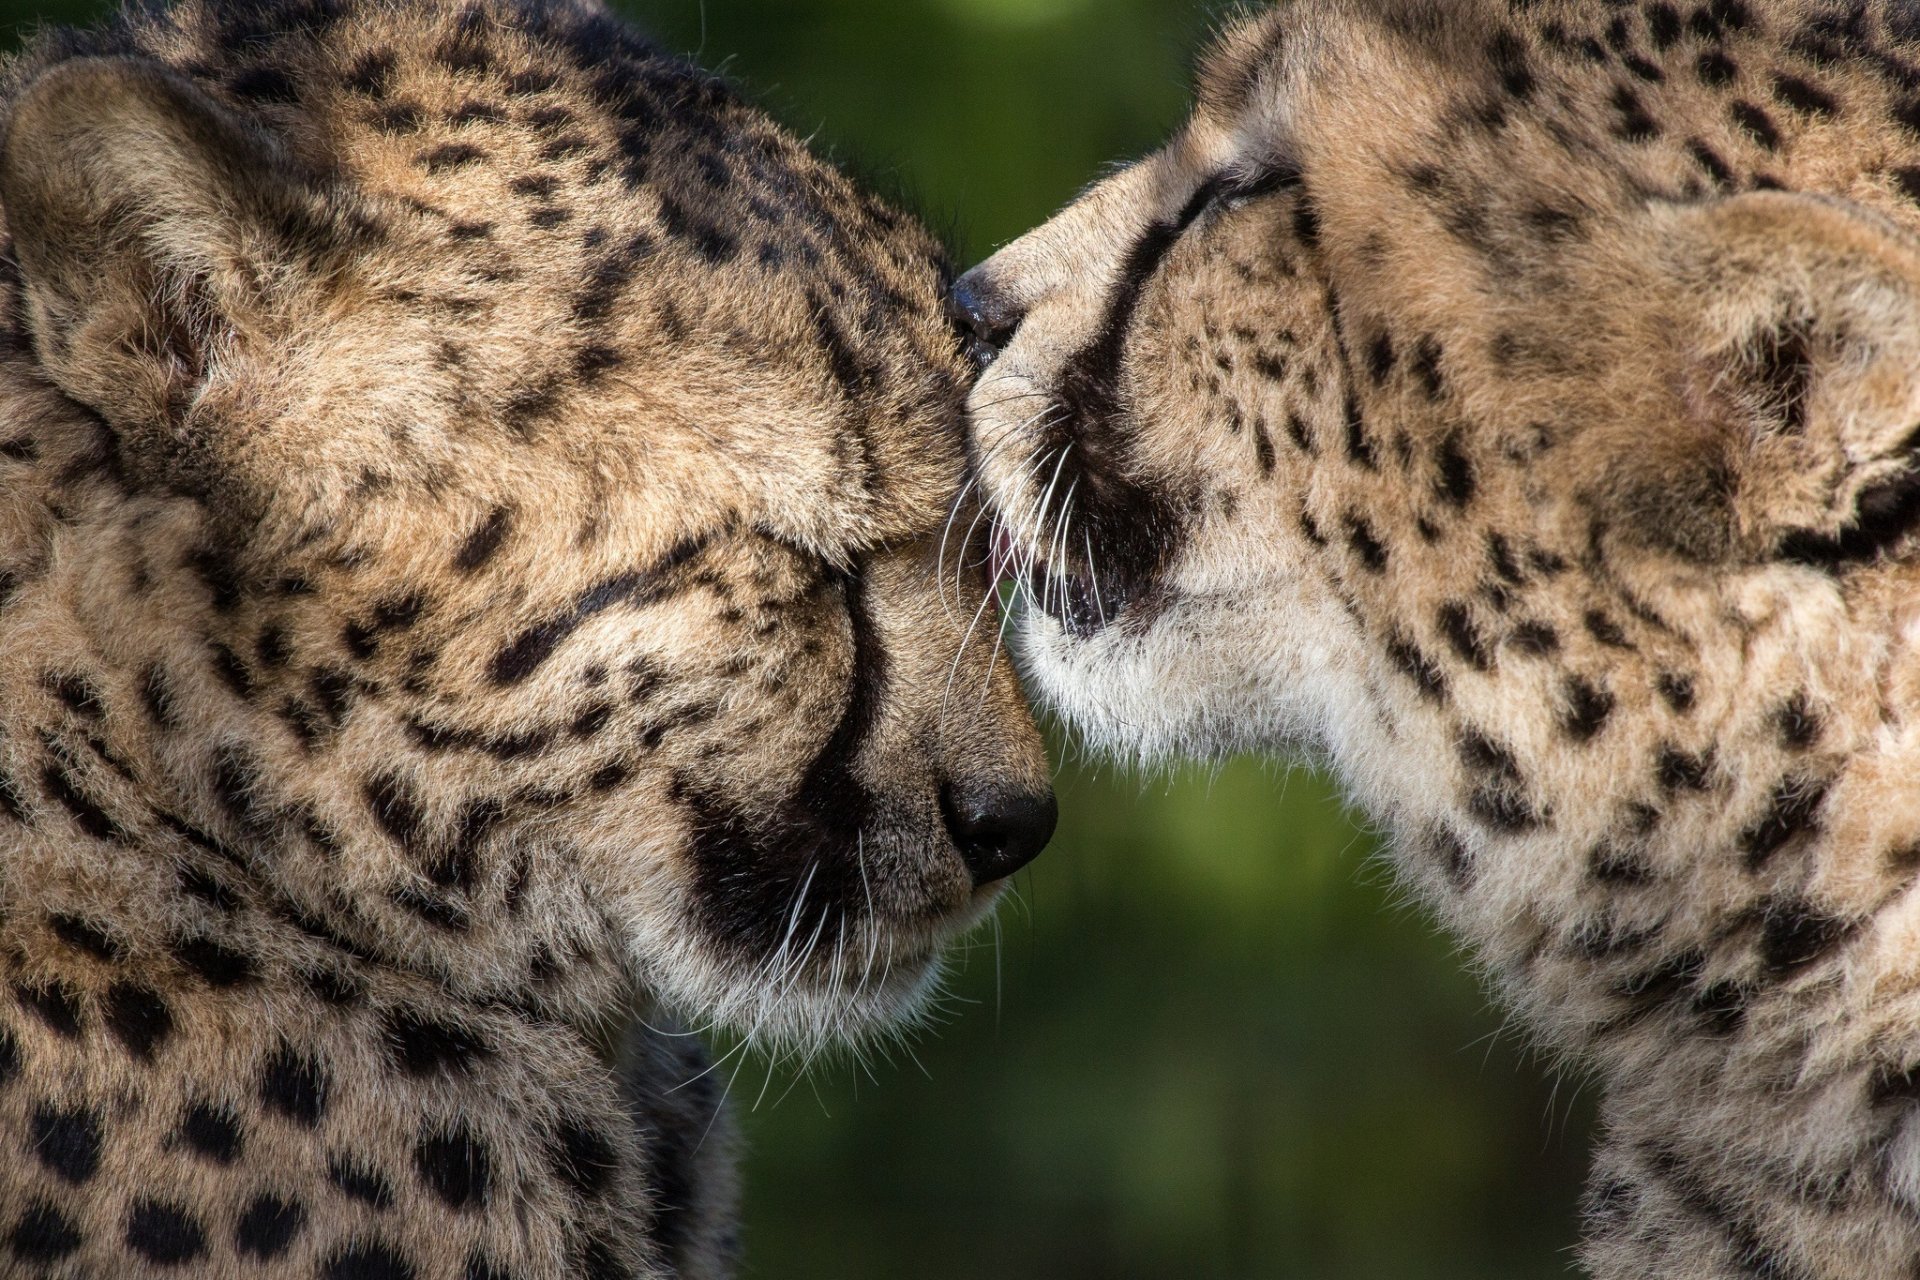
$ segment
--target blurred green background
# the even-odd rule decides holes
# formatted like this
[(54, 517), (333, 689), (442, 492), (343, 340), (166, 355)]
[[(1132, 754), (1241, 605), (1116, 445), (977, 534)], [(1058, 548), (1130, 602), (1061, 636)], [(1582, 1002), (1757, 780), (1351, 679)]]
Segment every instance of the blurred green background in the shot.
[[(988, 1277), (1376, 1280), (1514, 1280), (1567, 1274), (1591, 1108), (1528, 1056), (1441, 938), (1398, 900), (1369, 840), (1320, 776), (1253, 763), (1145, 783), (1079, 764), (1059, 745), (1063, 823), (1052, 849), (1020, 877), (997, 927), (957, 957), (946, 1025), (888, 1063), (819, 1066), (804, 1079), (748, 1063), (732, 1089), (747, 1139), (747, 1275), (778, 1278), (973, 1280)], [(1181, 118), (1189, 59), (1218, 15), (1186, 0), (627, 0), (626, 8), (665, 43), (747, 83), (757, 98), (822, 149), (917, 205), (969, 263), (1053, 212), (1109, 162), (1146, 151)], [(88, 0), (0, 0), (0, 43), (33, 17), (81, 21), (102, 7)]]

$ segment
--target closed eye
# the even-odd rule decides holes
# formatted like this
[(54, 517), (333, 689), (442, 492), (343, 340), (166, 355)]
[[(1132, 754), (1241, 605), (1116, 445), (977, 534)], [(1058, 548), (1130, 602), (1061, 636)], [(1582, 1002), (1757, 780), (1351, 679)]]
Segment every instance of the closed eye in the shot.
[(1302, 181), (1302, 174), (1298, 167), (1289, 163), (1271, 163), (1249, 173), (1229, 175), (1225, 178), (1217, 197), (1218, 201), (1230, 208), (1236, 208), (1255, 199), (1298, 187)]
[(1215, 174), (1197, 188), (1173, 224), (1175, 234), (1183, 232), (1203, 215), (1217, 208), (1236, 209), (1255, 199), (1299, 186), (1303, 177), (1296, 165), (1275, 162), (1244, 172), (1227, 171)]

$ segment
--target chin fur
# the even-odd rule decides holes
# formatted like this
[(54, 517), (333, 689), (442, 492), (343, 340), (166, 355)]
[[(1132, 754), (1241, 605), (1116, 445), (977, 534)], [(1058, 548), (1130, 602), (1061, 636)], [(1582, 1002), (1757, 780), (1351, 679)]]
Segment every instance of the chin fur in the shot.
[(859, 1056), (869, 1047), (908, 1036), (928, 1023), (938, 1002), (947, 948), (991, 916), (999, 886), (979, 891), (966, 911), (927, 926), (850, 927), (846, 941), (831, 940), (832, 928), (796, 930), (783, 947), (756, 965), (718, 959), (690, 930), (677, 930), (670, 946), (649, 948), (635, 962), (659, 1004), (696, 1026), (734, 1036), (769, 1057), (807, 1062), (841, 1050)]

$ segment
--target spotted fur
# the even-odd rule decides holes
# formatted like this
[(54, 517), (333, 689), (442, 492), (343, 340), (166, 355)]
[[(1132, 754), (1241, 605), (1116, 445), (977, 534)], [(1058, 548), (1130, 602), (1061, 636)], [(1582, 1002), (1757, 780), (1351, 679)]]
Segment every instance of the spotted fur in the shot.
[(0, 271), (0, 1274), (50, 1277), (277, 1276), (340, 1280), (536, 1280), (725, 1274), (733, 1251), (730, 1178), (715, 1080), (672, 1016), (803, 1049), (873, 1033), (916, 1009), (943, 941), (987, 910), (999, 876), (1037, 849), (1052, 815), (1037, 738), (1008, 673), (991, 673), (934, 572), (936, 539), (961, 472), (965, 364), (940, 312), (941, 253), (916, 223), (855, 187), (717, 81), (657, 52), (601, 9), (564, 0), (191, 0), (85, 32), (51, 31), (0, 70), (0, 203), (8, 240)]
[(1246, 19), (1205, 60), (1192, 118), (1164, 150), (1123, 170), (962, 280), (953, 299), (992, 363), (973, 398), (975, 464), (1002, 523), (1001, 556), (1028, 587), (1016, 638), (1035, 691), (1104, 749), (1141, 758), (1249, 749), (1322, 751), (1387, 832), (1399, 872), (1457, 933), (1544, 1045), (1599, 1080), (1604, 1123), (1587, 1205), (1584, 1265), (1607, 1280), (1906, 1278), (1920, 1265), (1920, 788), (1920, 459), (1920, 11), (1907, 3), (1669, 0), (1301, 0)]

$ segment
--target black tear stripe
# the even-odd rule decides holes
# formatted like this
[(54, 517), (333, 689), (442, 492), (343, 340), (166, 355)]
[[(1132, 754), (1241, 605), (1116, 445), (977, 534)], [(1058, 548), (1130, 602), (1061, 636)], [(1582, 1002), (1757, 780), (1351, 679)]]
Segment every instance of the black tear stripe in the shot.
[(490, 678), (495, 685), (514, 685), (526, 680), (576, 631), (592, 617), (620, 605), (640, 607), (666, 599), (676, 588), (674, 571), (699, 555), (711, 541), (711, 535), (702, 534), (682, 540), (651, 566), (613, 577), (582, 593), (565, 612), (525, 630), (495, 654), (490, 667)]
[(1171, 560), (1186, 529), (1181, 506), (1154, 485), (1140, 482), (1128, 433), (1115, 430), (1121, 414), (1120, 385), (1125, 350), (1139, 303), (1165, 258), (1185, 232), (1228, 187), (1218, 177), (1199, 188), (1173, 220), (1151, 224), (1124, 257), (1095, 336), (1066, 362), (1056, 383), (1056, 395), (1063, 412), (1053, 416), (1042, 437), (1041, 456), (1064, 457), (1056, 492), (1074, 494), (1074, 518), (1101, 556), (1097, 574), (1103, 591), (1111, 594), (1103, 611), (1109, 617), (1142, 593), (1150, 580)]
[(871, 814), (871, 799), (853, 767), (877, 724), (888, 677), (889, 657), (866, 607), (860, 569), (843, 581), (851, 635), (851, 670), (840, 719), (806, 770), (792, 799), (771, 818), (757, 820), (726, 799), (684, 779), (675, 787), (692, 810), (694, 834), (689, 848), (696, 882), (696, 911), (707, 935), (755, 963), (780, 945), (792, 922), (804, 942), (824, 919), (818, 947), (831, 951), (847, 921), (865, 910), (866, 892), (855, 846)]

